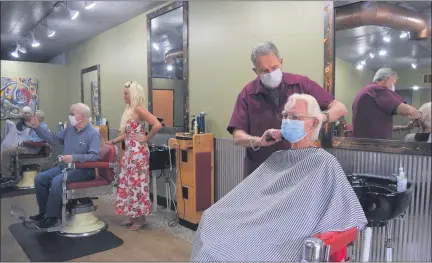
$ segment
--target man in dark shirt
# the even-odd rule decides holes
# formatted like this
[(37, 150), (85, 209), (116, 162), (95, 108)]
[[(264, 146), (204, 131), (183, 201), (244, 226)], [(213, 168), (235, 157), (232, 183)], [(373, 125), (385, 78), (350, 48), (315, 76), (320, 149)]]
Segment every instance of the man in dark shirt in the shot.
[(421, 119), (421, 113), (413, 107), (407, 104), (399, 95), (394, 92), (394, 87), (398, 80), (398, 76), (396, 72), (389, 68), (381, 68), (376, 73), (372, 83), (361, 89), (354, 99), (352, 107), (353, 117), (353, 136), (357, 138), (386, 139), (391, 139), (393, 130), (393, 115), (399, 114), (414, 119)]
[[(233, 136), (235, 143), (246, 148), (246, 153), (244, 167), (244, 177), (246, 177), (251, 173), (269, 157), (273, 152), (290, 148), (290, 144), (286, 141), (282, 141), (282, 137), (280, 131), (283, 107), (289, 96), (295, 93), (302, 93), (311, 95), (317, 100), (321, 110), (325, 110), (322, 115), (322, 119), (323, 123), (336, 121), (339, 117), (344, 116), (347, 112), (345, 106), (337, 100), (315, 82), (304, 76), (288, 73), (283, 73), (282, 68), (283, 60), (280, 56), (277, 48), (272, 42), (264, 42), (253, 48), (251, 56), (254, 71), (258, 76), (256, 79), (248, 83), (241, 91), (236, 101), (230, 123), (227, 129)], [(275, 141), (267, 141), (266, 136), (271, 136)]]

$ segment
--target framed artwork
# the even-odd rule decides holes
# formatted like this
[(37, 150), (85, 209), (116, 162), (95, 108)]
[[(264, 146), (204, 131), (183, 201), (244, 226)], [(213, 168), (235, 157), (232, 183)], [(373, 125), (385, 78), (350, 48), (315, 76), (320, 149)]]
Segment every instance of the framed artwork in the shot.
[(23, 107), (28, 106), (34, 110), (34, 111), (38, 109), (38, 80), (35, 78), (19, 78), (1, 77), (1, 119), (14, 119), (19, 118)]
[(92, 81), (91, 84), (91, 92), (92, 110), (92, 116), (95, 118), (99, 116), (100, 116), (100, 107), (101, 103), (100, 102), (100, 98), (99, 94), (100, 94), (99, 90), (99, 86), (97, 81)]

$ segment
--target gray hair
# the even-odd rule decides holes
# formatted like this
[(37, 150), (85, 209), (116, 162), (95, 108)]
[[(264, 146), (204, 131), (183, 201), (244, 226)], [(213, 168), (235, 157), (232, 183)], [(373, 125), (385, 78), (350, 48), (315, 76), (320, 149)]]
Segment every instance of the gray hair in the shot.
[(26, 106), (22, 108), (22, 113), (33, 113), (33, 110), (28, 106)]
[(373, 82), (376, 82), (384, 80), (387, 78), (396, 76), (398, 74), (395, 71), (390, 68), (380, 68), (376, 73), (373, 79)]
[(322, 115), (320, 107), (317, 101), (313, 96), (306, 94), (298, 94), (296, 93), (290, 96), (289, 96), (288, 100), (284, 107), (285, 112), (292, 108), (295, 104), (297, 100), (302, 100), (306, 102), (307, 106), (307, 112), (305, 117), (312, 117), (317, 119), (318, 120), (318, 124), (314, 131), (312, 133), (311, 139), (313, 140), (317, 140), (319, 136), (319, 134), (322, 124)]
[(431, 127), (431, 102), (430, 102), (423, 104), (419, 109), (419, 110), (422, 114), (422, 118), (421, 118), (420, 122), (423, 127), (422, 128), (430, 129)]
[(271, 42), (267, 41), (268, 42), (264, 42), (257, 45), (252, 49), (251, 56), (251, 60), (254, 68), (256, 65), (256, 63), (257, 57), (262, 56), (274, 54), (280, 61), (280, 57), (279, 52), (276, 46)]
[(83, 114), (85, 117), (90, 118), (91, 116), (91, 111), (89, 107), (86, 104), (82, 103), (76, 103), (71, 106), (70, 109), (72, 112), (72, 109), (76, 109), (79, 113)]

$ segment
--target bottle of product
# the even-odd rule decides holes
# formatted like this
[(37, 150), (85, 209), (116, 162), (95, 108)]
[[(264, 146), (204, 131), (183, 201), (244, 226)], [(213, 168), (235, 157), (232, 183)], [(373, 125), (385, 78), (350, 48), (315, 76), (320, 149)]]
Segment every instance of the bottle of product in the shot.
[(63, 123), (61, 122), (59, 122), (58, 127), (58, 132), (61, 132), (64, 128)]
[(401, 166), (399, 169), (399, 176), (397, 178), (397, 191), (400, 192), (406, 191), (407, 187), (407, 179), (404, 172), (402, 165)]
[(198, 124), (196, 121), (194, 124), (194, 135), (197, 135), (198, 133)]

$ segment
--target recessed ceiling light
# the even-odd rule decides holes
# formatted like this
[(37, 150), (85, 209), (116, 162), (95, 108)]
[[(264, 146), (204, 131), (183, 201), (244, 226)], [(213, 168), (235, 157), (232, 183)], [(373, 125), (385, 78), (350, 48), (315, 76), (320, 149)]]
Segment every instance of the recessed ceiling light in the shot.
[(11, 55), (16, 58), (19, 58), (18, 49), (19, 49), (18, 45), (12, 53), (11, 51)]

